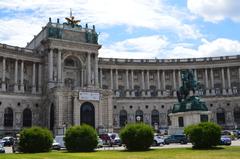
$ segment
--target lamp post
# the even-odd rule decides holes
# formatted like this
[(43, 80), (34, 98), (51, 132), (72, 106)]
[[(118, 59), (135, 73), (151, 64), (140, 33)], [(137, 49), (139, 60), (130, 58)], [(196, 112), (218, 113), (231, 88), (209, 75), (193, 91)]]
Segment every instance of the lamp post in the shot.
[(141, 116), (137, 116), (136, 119), (137, 123), (140, 123), (141, 119)]

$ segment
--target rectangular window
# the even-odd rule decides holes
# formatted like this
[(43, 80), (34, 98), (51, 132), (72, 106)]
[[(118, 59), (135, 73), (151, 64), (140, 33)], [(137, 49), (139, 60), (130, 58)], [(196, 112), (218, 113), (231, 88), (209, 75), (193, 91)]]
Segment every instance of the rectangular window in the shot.
[(184, 127), (184, 122), (183, 117), (179, 117), (178, 120), (179, 127)]
[(208, 122), (208, 115), (200, 115), (200, 121), (203, 122)]

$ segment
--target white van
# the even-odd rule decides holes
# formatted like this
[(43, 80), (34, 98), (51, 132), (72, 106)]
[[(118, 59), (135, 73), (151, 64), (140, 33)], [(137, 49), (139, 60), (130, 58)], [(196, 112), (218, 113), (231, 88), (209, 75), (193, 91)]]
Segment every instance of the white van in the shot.
[(64, 139), (64, 135), (58, 135), (54, 137), (56, 138), (54, 140), (58, 143), (60, 144), (61, 148), (65, 148), (65, 145), (63, 137)]

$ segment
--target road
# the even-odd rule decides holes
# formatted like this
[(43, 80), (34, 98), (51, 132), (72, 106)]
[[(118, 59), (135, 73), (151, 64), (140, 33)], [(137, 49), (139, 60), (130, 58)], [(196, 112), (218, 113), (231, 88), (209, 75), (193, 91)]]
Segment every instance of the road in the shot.
[[(150, 147), (153, 149), (158, 149), (173, 148), (181, 148), (192, 147), (192, 144), (190, 143), (186, 144), (183, 144), (185, 145), (179, 144), (175, 144), (163, 145), (155, 147)], [(123, 147), (105, 147), (97, 149), (98, 150), (122, 150), (126, 149), (122, 146)], [(232, 146), (240, 146), (240, 139), (236, 140), (232, 141), (231, 147)], [(7, 153), (12, 153), (12, 147), (5, 147), (6, 154)]]

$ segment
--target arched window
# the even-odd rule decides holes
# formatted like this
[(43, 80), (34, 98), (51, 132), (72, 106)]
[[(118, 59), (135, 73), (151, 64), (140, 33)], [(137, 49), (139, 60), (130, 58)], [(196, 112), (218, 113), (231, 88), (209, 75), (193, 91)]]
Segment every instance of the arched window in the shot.
[(6, 108), (4, 111), (4, 126), (7, 127), (12, 127), (13, 125), (13, 110), (10, 108)]
[(222, 108), (218, 108), (217, 111), (217, 115), (216, 113), (217, 119), (217, 123), (221, 125), (224, 124), (225, 124), (225, 110)]
[(30, 109), (29, 108), (25, 108), (27, 109), (24, 109), (23, 114), (23, 127), (31, 127), (32, 125), (32, 113)]
[(121, 110), (120, 113), (119, 119), (120, 123), (120, 127), (124, 127), (127, 123), (127, 114), (126, 110)]
[(151, 118), (152, 126), (158, 125), (159, 127), (159, 114), (158, 110), (154, 109), (153, 111), (152, 109)]
[(240, 123), (240, 107), (235, 107), (234, 110), (234, 120), (236, 123)]
[(74, 67), (75, 65), (74, 60), (70, 58), (68, 58), (64, 60), (64, 64), (65, 66), (69, 66)]
[(137, 110), (135, 114), (135, 118), (136, 122), (143, 122), (143, 111), (141, 110)]

